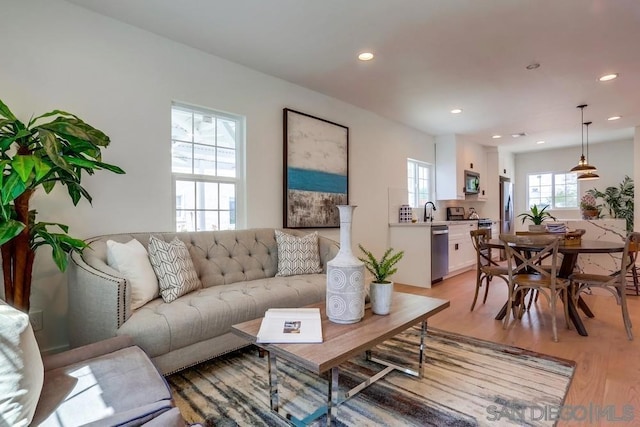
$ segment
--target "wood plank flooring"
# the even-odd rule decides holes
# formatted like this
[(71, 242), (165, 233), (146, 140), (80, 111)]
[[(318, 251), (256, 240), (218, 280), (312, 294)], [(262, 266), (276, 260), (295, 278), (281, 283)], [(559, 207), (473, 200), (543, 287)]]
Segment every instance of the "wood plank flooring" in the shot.
[(565, 404), (604, 407), (611, 404), (616, 411), (612, 416), (622, 418), (624, 409), (633, 410), (633, 420), (609, 422), (604, 415), (596, 422), (569, 420), (559, 422), (557, 426), (640, 425), (640, 325), (640, 296), (628, 296), (628, 303), (635, 334), (633, 342), (628, 340), (624, 328), (620, 309), (612, 295), (599, 290), (592, 295), (583, 294), (584, 299), (595, 314), (595, 318), (588, 318), (579, 312), (590, 336), (582, 337), (574, 329), (566, 330), (562, 307), (558, 307), (558, 342), (553, 342), (550, 312), (545, 298), (541, 296), (535, 305), (518, 321), (511, 320), (508, 330), (502, 329), (502, 322), (493, 319), (506, 300), (506, 284), (498, 278), (492, 282), (486, 304), (482, 305), (483, 287), (473, 313), (470, 308), (475, 286), (475, 270), (449, 278), (429, 289), (397, 284), (395, 290), (451, 300), (449, 308), (429, 319), (429, 326), (491, 341), (515, 346), (576, 361), (577, 367)]

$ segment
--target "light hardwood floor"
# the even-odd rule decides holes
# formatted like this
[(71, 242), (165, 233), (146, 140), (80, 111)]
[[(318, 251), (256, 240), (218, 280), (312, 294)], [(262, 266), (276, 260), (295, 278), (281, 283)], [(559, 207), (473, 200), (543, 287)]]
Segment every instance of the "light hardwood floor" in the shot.
[(478, 338), (519, 347), (559, 357), (576, 361), (576, 371), (564, 405), (600, 406), (614, 405), (616, 417), (622, 417), (623, 406), (630, 404), (633, 408), (633, 420), (610, 422), (604, 420), (594, 423), (570, 421), (560, 421), (557, 426), (602, 425), (631, 425), (640, 426), (640, 295), (627, 298), (635, 335), (633, 342), (628, 340), (624, 328), (620, 309), (612, 295), (599, 292), (593, 295), (582, 295), (595, 314), (595, 318), (587, 318), (580, 312), (589, 335), (585, 337), (581, 336), (573, 329), (566, 329), (561, 305), (558, 309), (558, 343), (552, 341), (550, 312), (545, 298), (541, 296), (535, 306), (518, 321), (512, 320), (508, 329), (503, 331), (502, 322), (493, 319), (506, 300), (506, 284), (498, 278), (492, 282), (486, 304), (482, 304), (482, 290), (474, 311), (469, 311), (475, 287), (475, 271), (470, 271), (445, 280), (429, 289), (396, 284), (395, 291), (408, 292), (450, 300), (450, 307), (429, 320), (429, 326)]

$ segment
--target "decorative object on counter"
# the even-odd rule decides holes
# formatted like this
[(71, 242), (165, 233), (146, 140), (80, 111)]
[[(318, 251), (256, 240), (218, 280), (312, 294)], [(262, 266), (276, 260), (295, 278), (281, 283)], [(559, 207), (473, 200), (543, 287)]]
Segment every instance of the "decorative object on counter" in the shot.
[(365, 296), (364, 273), (364, 264), (353, 253), (351, 247), (351, 231), (353, 212), (356, 206), (352, 205), (338, 205), (340, 221), (340, 248), (338, 253), (331, 261), (327, 262), (327, 279), (326, 312), (330, 321), (344, 324), (355, 323), (361, 320), (364, 315)]
[(389, 314), (392, 298), (393, 286), (393, 282), (387, 279), (397, 271), (396, 265), (404, 255), (404, 251), (393, 253), (393, 248), (388, 248), (385, 252), (380, 260), (379, 260), (369, 251), (360, 244), (359, 247), (366, 257), (359, 259), (370, 273), (374, 275), (374, 280), (370, 285), (370, 295), (372, 311), (374, 314), (383, 315)]
[(548, 205), (544, 206), (542, 209), (538, 209), (538, 206), (534, 204), (530, 209), (530, 212), (521, 213), (517, 216), (522, 218), (523, 225), (528, 218), (533, 224), (529, 226), (529, 231), (538, 232), (544, 232), (546, 229), (543, 223), (545, 220), (550, 219), (556, 220), (557, 219), (545, 210), (550, 206)]
[(401, 223), (405, 223), (412, 222), (412, 209), (409, 204), (404, 204), (400, 206), (399, 211), (399, 222)]
[(633, 179), (626, 175), (618, 187), (611, 186), (606, 188), (603, 193), (595, 188), (587, 191), (587, 194), (602, 199), (604, 203), (604, 208), (608, 211), (610, 218), (620, 218), (626, 220), (626, 230), (629, 232), (634, 230), (634, 183)]
[(478, 214), (473, 207), (470, 207), (469, 210), (469, 214), (468, 219), (473, 220), (477, 220), (479, 219), (479, 215)]
[(585, 104), (576, 106), (581, 109), (581, 155), (578, 164), (572, 168), (571, 168), (570, 172), (587, 173), (594, 173), (597, 169), (593, 166), (588, 164), (588, 159), (585, 157), (584, 152), (584, 108), (588, 106)]
[(596, 219), (600, 216), (600, 211), (597, 204), (596, 198), (592, 194), (586, 193), (588, 194), (583, 195), (580, 202), (580, 207), (581, 211), (582, 219), (588, 220), (592, 219)]

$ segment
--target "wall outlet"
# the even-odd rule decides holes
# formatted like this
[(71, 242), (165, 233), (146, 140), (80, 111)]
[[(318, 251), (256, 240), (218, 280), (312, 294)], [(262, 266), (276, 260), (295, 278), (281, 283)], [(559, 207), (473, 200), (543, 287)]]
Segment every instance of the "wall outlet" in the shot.
[(34, 308), (36, 309), (31, 309), (29, 313), (30, 322), (34, 331), (39, 331), (43, 329), (43, 313), (41, 309), (40, 309)]

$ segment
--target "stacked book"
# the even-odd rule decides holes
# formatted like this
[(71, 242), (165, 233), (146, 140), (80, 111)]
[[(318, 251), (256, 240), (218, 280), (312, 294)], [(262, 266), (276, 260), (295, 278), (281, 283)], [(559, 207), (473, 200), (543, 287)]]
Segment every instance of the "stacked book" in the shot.
[(566, 224), (562, 223), (548, 223), (546, 226), (547, 231), (551, 233), (565, 233), (567, 232), (567, 228)]

